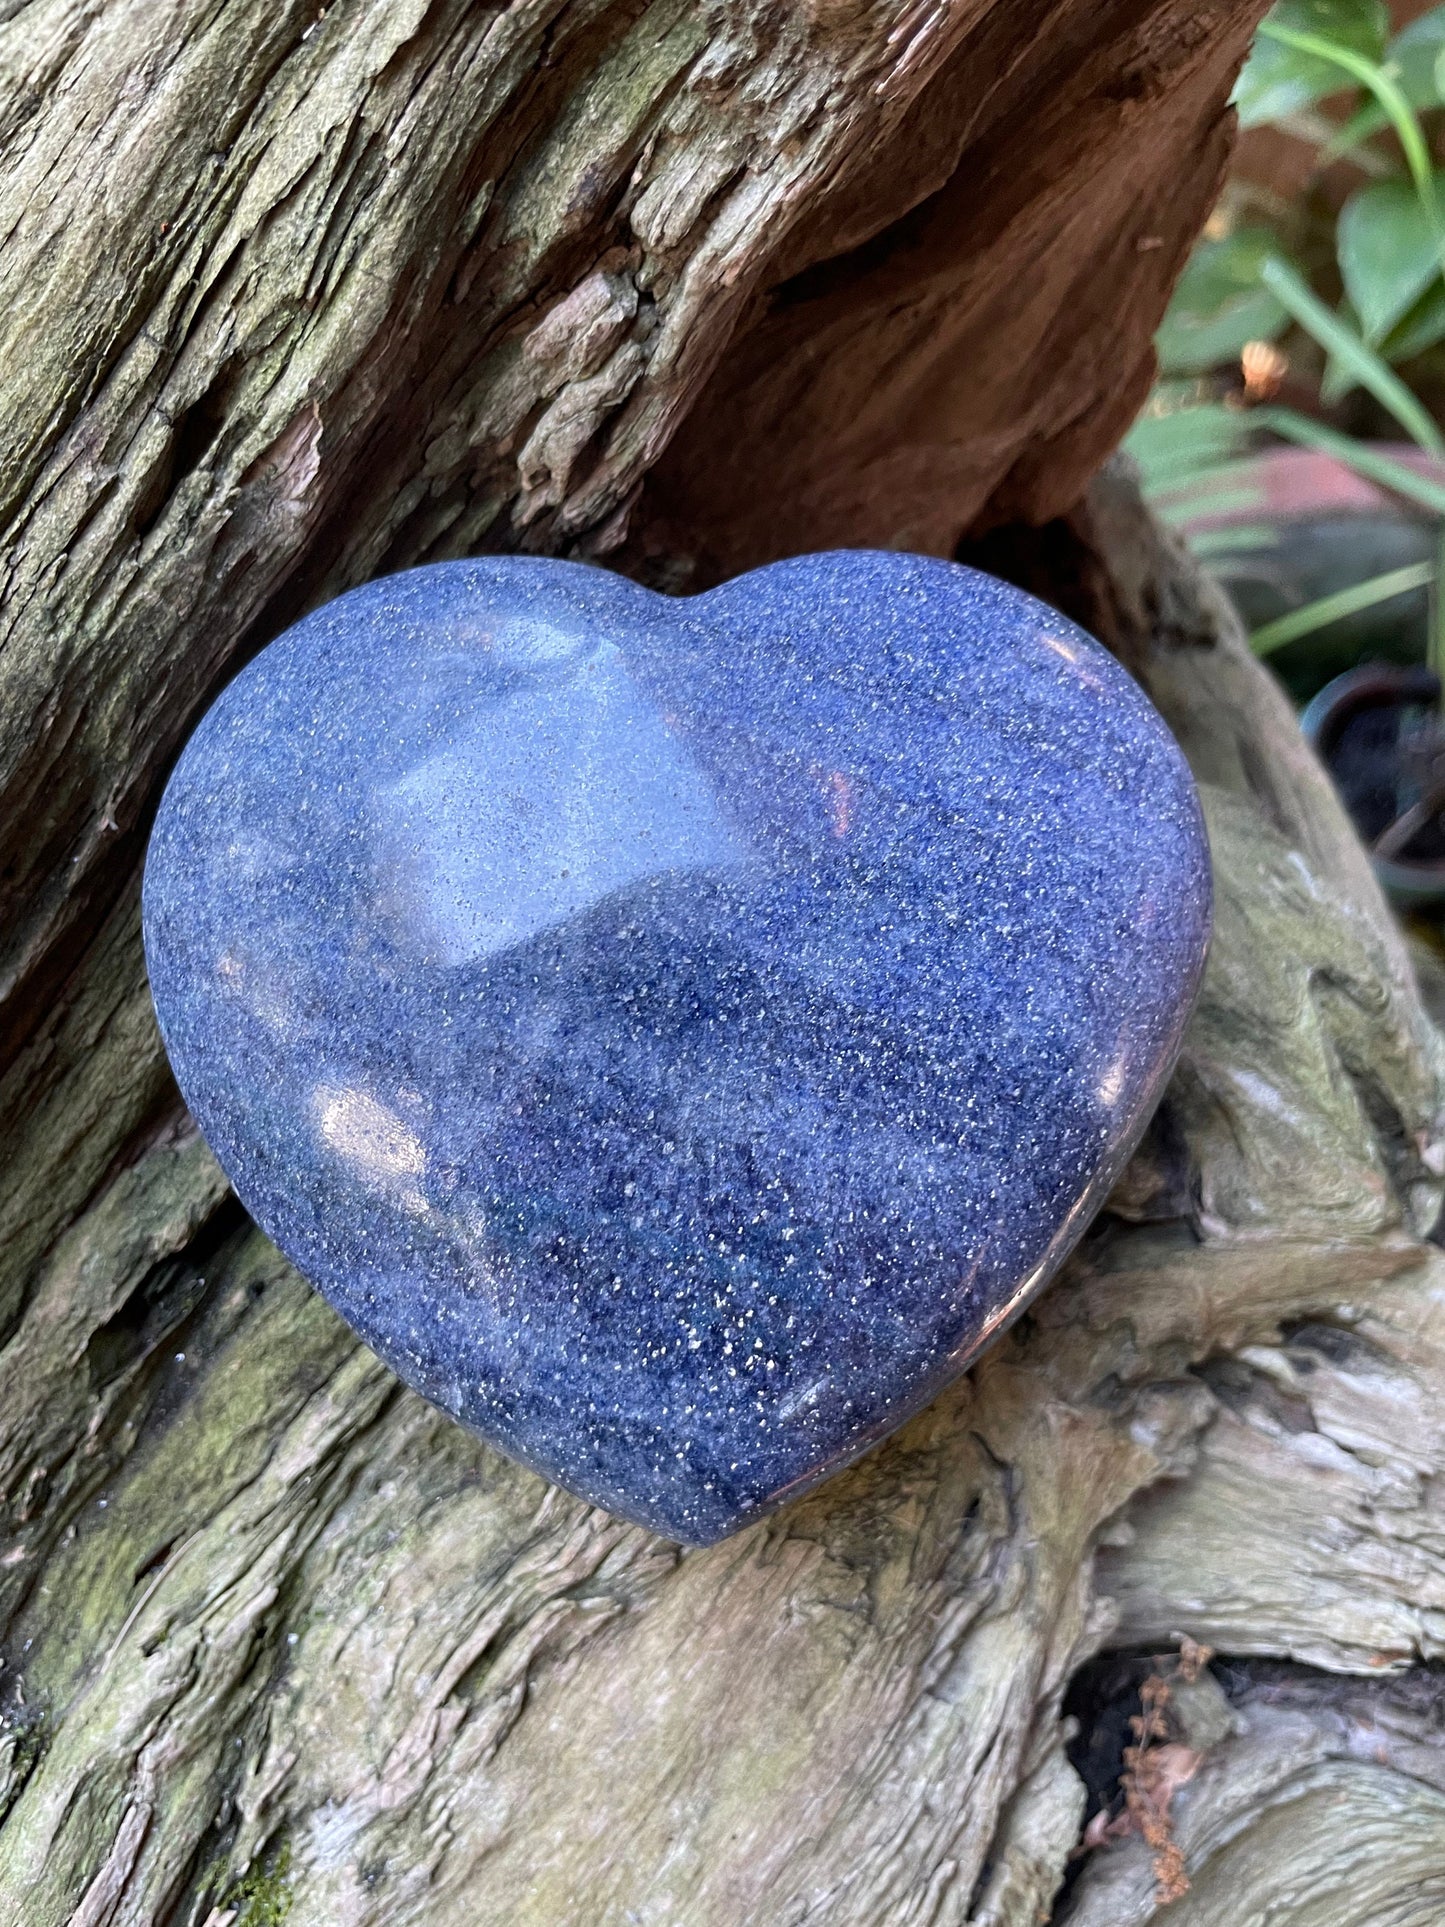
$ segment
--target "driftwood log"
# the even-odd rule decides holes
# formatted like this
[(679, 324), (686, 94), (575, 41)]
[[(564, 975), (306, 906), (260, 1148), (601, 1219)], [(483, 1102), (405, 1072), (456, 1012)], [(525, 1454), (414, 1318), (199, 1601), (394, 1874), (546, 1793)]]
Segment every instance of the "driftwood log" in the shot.
[[(1261, 0), (512, 0), (12, 0), (0, 10), (0, 1046), (0, 1921), (7, 1927), (1034, 1927), (1042, 1921), (1183, 1927), (1428, 1927), (1445, 1905), (1445, 1259), (1432, 1242), (1445, 1174), (1445, 1059), (1404, 948), (1329, 788), (1226, 607), (1146, 517), (1126, 474), (1098, 471), (1147, 389), (1151, 332), (1228, 155), (1227, 96)], [(178, 1104), (152, 1026), (139, 949), (136, 877), (166, 768), (211, 693), (298, 610), (373, 573), (477, 549), (529, 548), (599, 560), (674, 591), (807, 547), (863, 542), (965, 553), (1087, 620), (1148, 684), (1204, 785), (1219, 912), (1206, 989), (1177, 1078), (1141, 1153), (1069, 1270), (967, 1380), (850, 1474), (732, 1542), (688, 1554), (549, 1489), (404, 1392), (249, 1225)]]

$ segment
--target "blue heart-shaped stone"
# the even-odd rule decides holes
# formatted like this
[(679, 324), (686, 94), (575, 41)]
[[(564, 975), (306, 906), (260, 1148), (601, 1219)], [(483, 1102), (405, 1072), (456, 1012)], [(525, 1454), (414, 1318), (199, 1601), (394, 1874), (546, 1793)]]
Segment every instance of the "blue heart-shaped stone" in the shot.
[(580, 564), (500, 557), (422, 568), (351, 592), (295, 625), (237, 677), (196, 730), (165, 793), (147, 859), (144, 913), (150, 979), (171, 1063), (203, 1132), (256, 1220), (402, 1378), (475, 1430), (588, 1499), (687, 1542), (711, 1542), (848, 1461), (928, 1400), (1023, 1306), (1073, 1245), (1136, 1141), (1173, 1062), (1202, 971), (1210, 904), (1206, 840), (1183, 757), (1134, 682), (1098, 645), (1043, 604), (989, 577), (925, 557), (845, 551), (776, 564), (693, 599), (671, 600)]

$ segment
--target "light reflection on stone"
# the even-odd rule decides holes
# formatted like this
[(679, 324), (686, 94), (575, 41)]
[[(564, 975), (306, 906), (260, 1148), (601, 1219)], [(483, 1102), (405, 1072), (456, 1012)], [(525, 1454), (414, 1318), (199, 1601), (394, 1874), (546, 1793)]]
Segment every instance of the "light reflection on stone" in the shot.
[(439, 964), (456, 965), (506, 948), (570, 918), (615, 890), (661, 872), (736, 866), (749, 856), (691, 756), (629, 679), (615, 645), (601, 644), (565, 676), (510, 690), (443, 750), (423, 758), (377, 797), (378, 901), (400, 948), (430, 954)]

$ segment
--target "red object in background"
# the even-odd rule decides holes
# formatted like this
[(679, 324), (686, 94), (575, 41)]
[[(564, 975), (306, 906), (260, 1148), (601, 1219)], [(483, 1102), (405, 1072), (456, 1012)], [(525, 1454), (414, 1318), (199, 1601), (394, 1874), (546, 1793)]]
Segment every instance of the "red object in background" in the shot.
[[(1404, 513), (1429, 521), (1424, 512), (1361, 476), (1333, 456), (1308, 448), (1280, 447), (1261, 452), (1240, 464), (1241, 494), (1248, 493), (1251, 499), (1227, 509), (1183, 518), (1176, 525), (1189, 534), (1255, 524), (1310, 520), (1340, 514)], [(1425, 454), (1412, 444), (1372, 443), (1370, 450), (1445, 486), (1445, 459)]]

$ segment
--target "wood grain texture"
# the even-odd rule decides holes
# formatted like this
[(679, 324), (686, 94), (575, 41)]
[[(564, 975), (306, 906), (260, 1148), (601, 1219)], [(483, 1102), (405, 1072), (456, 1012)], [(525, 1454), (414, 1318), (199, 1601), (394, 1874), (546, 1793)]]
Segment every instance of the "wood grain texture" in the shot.
[[(1172, 597), (1179, 620), (1150, 643), (1155, 691), (1186, 741), (1202, 726), (1221, 914), (1204, 1000), (1164, 1112), (1106, 1216), (1036, 1312), (961, 1385), (889, 1445), (805, 1503), (720, 1548), (687, 1554), (588, 1510), (476, 1444), (393, 1382), (236, 1213), (204, 1148), (173, 1127), (109, 1180), (56, 1245), (5, 1352), (4, 1463), (15, 1533), (6, 1566), (9, 1809), (0, 1836), (0, 1905), (26, 1921), (202, 1919), (284, 1845), (292, 1920), (306, 1921), (1027, 1921), (1048, 1905), (1079, 1831), (1083, 1793), (1065, 1759), (1059, 1701), (1073, 1670), (1103, 1641), (1222, 1631), (1207, 1591), (1213, 1573), (1261, 1649), (1379, 1673), (1427, 1653), (1438, 1584), (1429, 1557), (1400, 1560), (1401, 1517), (1338, 1478), (1305, 1507), (1294, 1451), (1259, 1452), (1249, 1470), (1258, 1535), (1196, 1532), (1187, 1574), (1171, 1559), (1159, 1509), (1217, 1483), (1239, 1415), (1232, 1374), (1263, 1377), (1262, 1358), (1306, 1358), (1317, 1329), (1378, 1347), (1381, 1328), (1429, 1325), (1439, 1260), (1418, 1238), (1439, 1208), (1442, 1066), (1397, 937), (1287, 716), (1220, 606), (1133, 511), (1132, 550), (1153, 554), (1153, 607)], [(1325, 1520), (1349, 1532), (1358, 1570), (1388, 1567), (1393, 1616), (1382, 1644), (1379, 1590), (1341, 1585), (1339, 1606), (1281, 1578)], [(1388, 1399), (1372, 1411), (1377, 1494), (1429, 1451), (1416, 1410)], [(1317, 1442), (1343, 1424), (1315, 1372)], [(1127, 488), (1107, 481), (1100, 519), (1128, 517)], [(1354, 1763), (1365, 1807), (1394, 1796)], [(1099, 1857), (1111, 1882), (1138, 1858), (1127, 1848)], [(1431, 1498), (1417, 1480), (1415, 1537), (1427, 1537)], [(1181, 1827), (1211, 1779), (1180, 1798)]]
[[(0, 24), (0, 388), (0, 822), (0, 1048), (14, 1054), (132, 872), (159, 775), (217, 683), (310, 600), (384, 570), (484, 546), (600, 554), (621, 544), (639, 489), (705, 391), (704, 457), (683, 445), (679, 473), (715, 478), (658, 557), (656, 532), (636, 539), (664, 574), (705, 543), (714, 572), (766, 558), (723, 494), (762, 520), (769, 556), (827, 541), (907, 541), (945, 552), (993, 494), (1047, 514), (1068, 505), (1126, 422), (1148, 374), (1150, 332), (1218, 174), (1229, 130), (1224, 101), (1258, 4), (1075, 1), (693, 6), (682, 0), (523, 0), (499, 10), (464, 0), (164, 0), (28, 0)], [(864, 500), (815, 508), (797, 465), (811, 459)], [(782, 390), (740, 406), (746, 355), (761, 356)], [(1135, 191), (1145, 161), (1176, 200), (1152, 210)]]
[[(1338, 1671), (1400, 1743), (1366, 1758), (1339, 1708), (1288, 1709), (1327, 1736), (1301, 1753), (1273, 1704), (1240, 1710), (1176, 1805), (1200, 1922), (1269, 1917), (1292, 1810), (1314, 1856), (1335, 1799), (1422, 1867), (1438, 1827), (1426, 1715), (1396, 1701), (1440, 1640), (1438, 1444), (1421, 1414), (1437, 1382), (1445, 1074), (1405, 951), (1324, 780), (1227, 612), (1111, 473), (1073, 507), (1148, 376), (1147, 339), (1226, 148), (1225, 97), (1257, 6), (815, 2), (808, 6), (345, 0), (328, 8), (237, 0), (29, 0), (0, 21), (0, 570), (0, 846), (5, 1058), (0, 1154), (0, 1921), (31, 1927), (395, 1927), (1035, 1923), (1052, 1908), (1085, 1813), (1060, 1702), (1079, 1665), (1103, 1645), (1197, 1635)], [(170, 758), (214, 688), (301, 607), (375, 571), (485, 547), (607, 556), (674, 588), (817, 541), (903, 541), (948, 552), (965, 529), (1069, 513), (1012, 548), (1144, 675), (1205, 784), (1221, 908), (1205, 997), (1161, 1118), (1068, 1274), (969, 1379), (843, 1479), (733, 1542), (687, 1554), (547, 1488), (406, 1394), (248, 1224), (176, 1103), (148, 1013), (135, 910), (143, 832)], [(1090, 1857), (1063, 1905), (1089, 1921), (1153, 1917), (1149, 1859), (1130, 1844)], [(1378, 1859), (1340, 1849), (1338, 1891), (1376, 1904)]]

